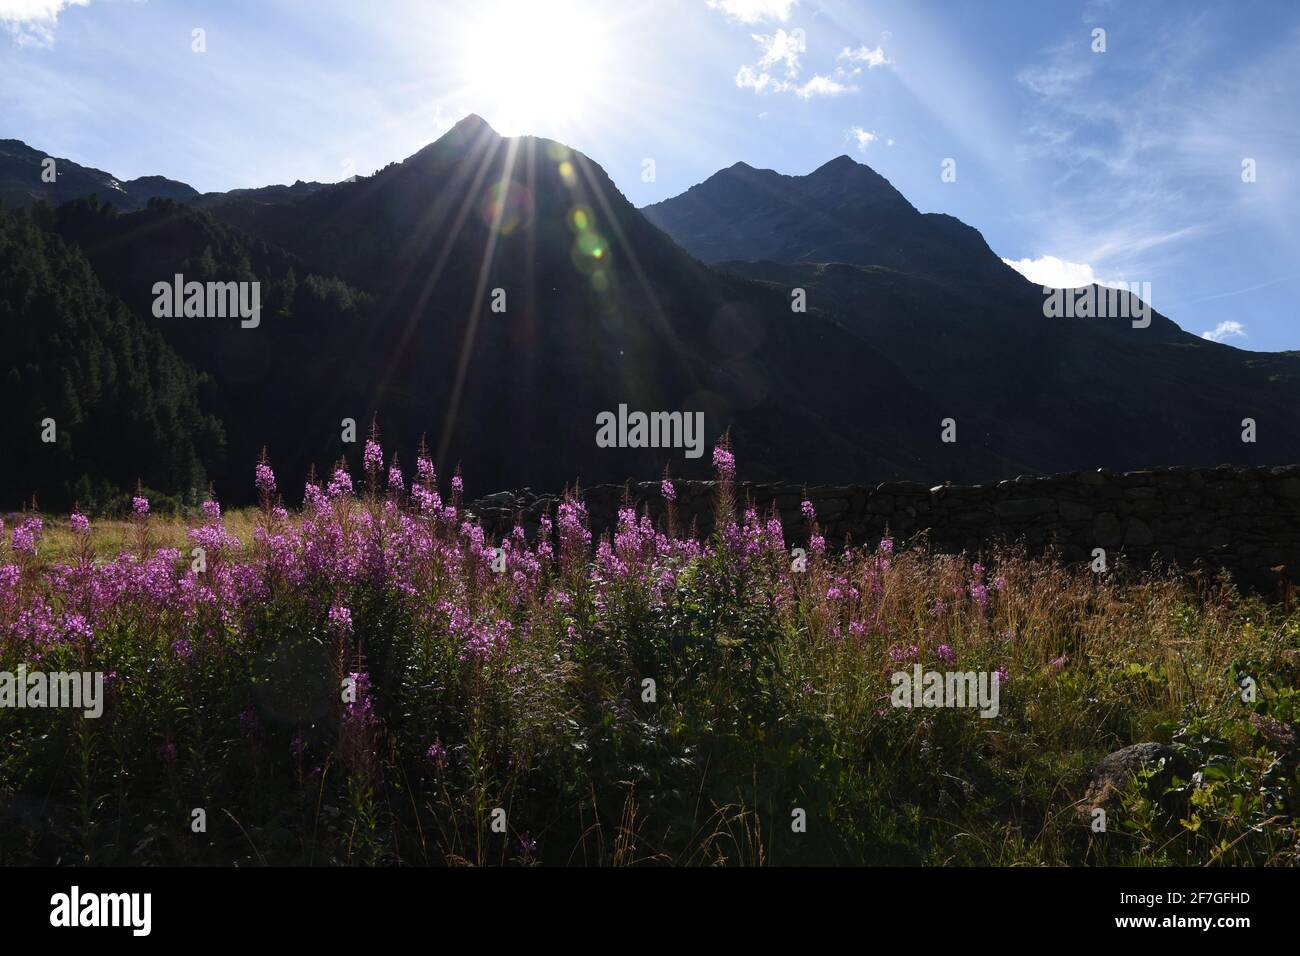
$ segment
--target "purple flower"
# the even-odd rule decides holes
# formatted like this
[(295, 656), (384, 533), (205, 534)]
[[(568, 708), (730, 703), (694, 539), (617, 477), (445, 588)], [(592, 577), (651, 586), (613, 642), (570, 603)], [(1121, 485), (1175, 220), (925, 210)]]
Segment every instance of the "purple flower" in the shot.
[(149, 513), (149, 500), (145, 497), (137, 495), (132, 498), (133, 511), (135, 515), (142, 517)]
[(334, 473), (327, 487), (327, 496), (332, 499), (350, 495), (353, 491), (353, 485), (350, 475), (343, 468), (337, 468)]
[(172, 651), (178, 657), (184, 659), (190, 659), (193, 655), (193, 650), (192, 646), (188, 640), (181, 638), (172, 643)]
[(368, 472), (374, 471), (377, 472), (382, 466), (382, 450), (379, 444), (372, 439), (368, 439), (364, 445), (363, 460), (364, 469)]
[(429, 747), (426, 754), (427, 758), (432, 760), (439, 770), (445, 769), (448, 761), (448, 754), (447, 750), (440, 739), (436, 739)]
[(808, 499), (801, 502), (801, 511), (806, 521), (810, 524), (816, 522), (816, 513), (813, 505)]
[(85, 515), (75, 511), (70, 515), (70, 523), (73, 533), (80, 535), (88, 534), (90, 530), (89, 522)]
[(939, 645), (935, 652), (941, 661), (950, 666), (955, 664), (957, 657), (955, 652), (949, 644), (945, 643)]
[(736, 463), (734, 455), (722, 445), (717, 445), (713, 451), (713, 464), (720, 480), (729, 480), (734, 477), (736, 470)]
[(1000, 665), (996, 672), (998, 678), (999, 686), (1006, 686), (1009, 682), (1009, 674), (1006, 665)]
[(345, 636), (351, 635), (353, 630), (352, 616), (349, 608), (342, 606), (333, 606), (328, 613), (328, 619), (332, 630)]
[(39, 517), (29, 517), (13, 529), (11, 537), (11, 547), (16, 553), (34, 555), (38, 544), (43, 534), (43, 523)]
[(661, 481), (661, 495), (666, 502), (674, 502), (676, 499), (676, 492), (672, 482), (666, 478)]
[(260, 494), (270, 498), (276, 491), (276, 479), (274, 473), (269, 464), (263, 462), (256, 465), (255, 476), (255, 485)]
[(209, 499), (202, 502), (202, 511), (205, 519), (211, 522), (216, 522), (221, 520), (222, 513), (220, 504), (216, 500)]

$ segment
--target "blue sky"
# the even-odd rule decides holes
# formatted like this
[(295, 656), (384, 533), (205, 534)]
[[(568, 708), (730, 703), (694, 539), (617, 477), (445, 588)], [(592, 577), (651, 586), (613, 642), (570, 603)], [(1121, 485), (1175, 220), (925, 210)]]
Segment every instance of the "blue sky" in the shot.
[[(269, 0), (0, 0), (0, 134), (127, 178), (158, 173), (210, 190), (363, 174), (412, 154), (468, 112), (479, 112), (504, 134), (532, 133), (562, 140), (597, 160), (636, 205), (667, 198), (738, 160), (799, 175), (844, 152), (877, 169), (923, 211), (948, 212), (979, 228), (994, 250), (1043, 283), (1150, 282), (1152, 304), (1189, 331), (1255, 350), (1300, 349), (1300, 174), (1300, 5), (1288, 0), (1125, 0), (554, 0), (391, 0), (381, 3)], [(956, 160), (956, 182), (941, 179), (944, 159)], [(1095, 29), (1105, 30), (1105, 52), (1093, 52)], [(1254, 160), (1255, 182), (1242, 181), (1245, 160)], [(204, 52), (194, 52), (194, 30), (202, 29)]]

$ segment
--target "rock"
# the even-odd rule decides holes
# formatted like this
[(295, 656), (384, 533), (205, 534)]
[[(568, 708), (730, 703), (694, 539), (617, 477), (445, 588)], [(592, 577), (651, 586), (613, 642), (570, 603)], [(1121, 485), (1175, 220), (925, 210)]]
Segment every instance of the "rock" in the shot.
[(1085, 521), (1092, 519), (1092, 511), (1088, 506), (1068, 500), (1062, 500), (1059, 504), (1059, 512), (1062, 519), (1068, 521)]
[(1143, 769), (1156, 766), (1162, 759), (1177, 769), (1185, 769), (1184, 763), (1175, 750), (1163, 744), (1152, 742), (1144, 742), (1125, 747), (1106, 756), (1095, 766), (1088, 789), (1079, 805), (1080, 814), (1090, 815), (1094, 808), (1105, 806), (1116, 791), (1122, 790), (1133, 776)]
[(1124, 546), (1144, 547), (1153, 543), (1154, 539), (1151, 529), (1146, 523), (1137, 518), (1129, 518), (1125, 525)]
[(1055, 500), (1044, 498), (1035, 498), (1031, 499), (1012, 499), (997, 503), (994, 507), (994, 512), (1000, 518), (1023, 518), (1052, 513), (1056, 511), (1057, 506)]
[(1093, 523), (1093, 538), (1097, 546), (1104, 547), (1115, 547), (1121, 545), (1122, 537), (1120, 523), (1113, 513), (1108, 512), (1097, 515)]

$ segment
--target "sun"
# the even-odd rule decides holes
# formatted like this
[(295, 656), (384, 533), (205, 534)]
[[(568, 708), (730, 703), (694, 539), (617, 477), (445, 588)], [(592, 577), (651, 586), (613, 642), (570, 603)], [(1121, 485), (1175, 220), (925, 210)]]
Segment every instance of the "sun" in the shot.
[(613, 77), (610, 67), (616, 60), (612, 49), (614, 32), (602, 15), (603, 4), (576, 0), (488, 0), (465, 25), (462, 42), (461, 82), (474, 111), (480, 113), (503, 135), (517, 135), (564, 129), (594, 121)]

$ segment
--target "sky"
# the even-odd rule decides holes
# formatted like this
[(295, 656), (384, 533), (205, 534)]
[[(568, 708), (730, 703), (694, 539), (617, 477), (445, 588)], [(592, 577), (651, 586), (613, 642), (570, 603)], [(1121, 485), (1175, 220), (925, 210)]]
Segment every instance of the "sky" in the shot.
[(996, 253), (1042, 285), (1149, 283), (1151, 304), (1189, 332), (1253, 351), (1300, 349), (1300, 172), (1300, 5), (1292, 0), (823, 0), (339, 0), (0, 0), (0, 135), (124, 178), (161, 173), (204, 191), (364, 175), (413, 153), (472, 111), (504, 134), (555, 138), (591, 156), (637, 206), (671, 197), (738, 161), (799, 176), (844, 153), (876, 169), (922, 211), (949, 213), (978, 228)]

